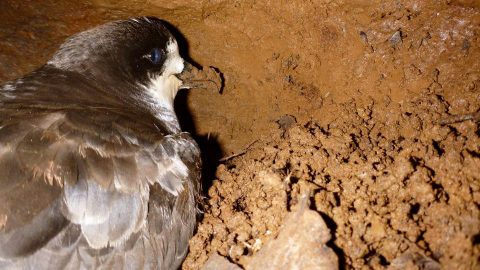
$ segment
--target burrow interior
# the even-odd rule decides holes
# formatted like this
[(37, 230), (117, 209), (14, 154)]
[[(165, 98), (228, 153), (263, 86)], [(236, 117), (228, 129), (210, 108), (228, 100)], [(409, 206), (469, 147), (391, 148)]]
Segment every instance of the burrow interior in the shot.
[[(413, 258), (429, 258), (446, 269), (479, 269), (480, 242), (480, 133), (478, 112), (480, 108), (480, 2), (473, 0), (433, 0), (283, 1), (167, 0), (19, 1), (3, 0), (0, 4), (0, 82), (5, 82), (32, 71), (45, 63), (66, 37), (107, 21), (145, 15), (157, 16), (171, 23), (177, 30), (183, 56), (201, 66), (216, 67), (223, 75), (225, 84), (222, 93), (196, 90), (180, 93), (176, 100), (176, 106), (183, 129), (192, 133), (201, 146), (204, 159), (204, 177), (205, 211), (182, 269), (199, 269), (215, 252), (242, 267), (260, 247), (254, 243), (265, 243), (274, 238), (286, 214), (298, 202), (300, 194), (308, 193), (311, 208), (322, 216), (331, 231), (332, 240), (327, 244), (334, 250), (342, 269), (384, 269), (406, 254), (417, 254)], [(266, 175), (290, 180), (280, 193), (268, 190), (258, 179)], [(422, 267), (416, 259), (408, 267)], [(275, 200), (287, 193), (286, 200)]]

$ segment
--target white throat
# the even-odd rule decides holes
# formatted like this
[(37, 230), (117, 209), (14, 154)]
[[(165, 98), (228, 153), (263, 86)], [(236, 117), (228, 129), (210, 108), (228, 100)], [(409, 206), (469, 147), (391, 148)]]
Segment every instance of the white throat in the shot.
[(163, 122), (165, 122), (170, 131), (175, 133), (180, 132), (180, 129), (177, 117), (174, 111), (174, 100), (178, 91), (182, 85), (182, 81), (175, 76), (183, 71), (184, 67), (184, 60), (180, 57), (177, 42), (172, 39), (167, 44), (166, 50), (167, 54), (167, 58), (164, 63), (164, 68), (161, 75), (152, 75), (149, 77), (150, 81), (145, 87), (147, 95), (147, 100), (151, 107), (156, 117)]

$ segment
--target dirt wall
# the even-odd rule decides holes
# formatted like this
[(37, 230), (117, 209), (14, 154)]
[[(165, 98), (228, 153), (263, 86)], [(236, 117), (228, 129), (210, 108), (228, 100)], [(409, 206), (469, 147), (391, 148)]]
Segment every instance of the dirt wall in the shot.
[[(480, 3), (474, 0), (458, 1), (379, 1), (190, 1), (46, 1), (26, 3), (5, 0), (0, 11), (0, 82), (14, 78), (43, 64), (67, 36), (106, 21), (140, 15), (155, 15), (168, 21), (182, 33), (183, 55), (200, 65), (217, 67), (224, 75), (225, 87), (222, 94), (197, 91), (181, 94), (176, 103), (184, 129), (193, 132), (200, 143), (205, 157), (205, 179), (206, 209), (197, 234), (191, 241), (191, 251), (184, 265), (184, 269), (198, 269), (214, 251), (242, 266), (257, 249), (250, 246), (274, 238), (287, 212), (295, 207), (298, 194), (305, 191), (311, 196), (311, 207), (321, 214), (332, 231), (333, 239), (330, 243), (344, 268), (424, 267), (439, 264), (446, 269), (478, 269), (480, 214), (480, 151), (478, 122), (470, 120), (452, 124), (449, 116), (473, 113), (480, 109)], [(287, 181), (279, 190), (265, 187), (259, 179), (266, 174)], [(242, 156), (218, 163), (221, 157), (244, 152)]]

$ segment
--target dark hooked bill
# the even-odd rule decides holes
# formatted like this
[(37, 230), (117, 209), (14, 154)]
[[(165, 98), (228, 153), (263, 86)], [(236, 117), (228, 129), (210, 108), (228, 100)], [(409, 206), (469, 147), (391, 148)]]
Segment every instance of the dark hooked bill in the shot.
[(185, 67), (181, 73), (176, 76), (182, 81), (182, 85), (179, 89), (204, 89), (211, 90), (216, 92), (220, 92), (222, 84), (222, 79), (218, 71), (210, 67), (201, 69), (201, 70), (197, 68), (188, 62), (184, 62)]

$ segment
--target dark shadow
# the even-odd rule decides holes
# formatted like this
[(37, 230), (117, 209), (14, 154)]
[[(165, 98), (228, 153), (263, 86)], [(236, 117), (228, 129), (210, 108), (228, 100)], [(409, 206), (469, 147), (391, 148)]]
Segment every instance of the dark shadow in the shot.
[[(336, 239), (335, 232), (336, 232), (338, 227), (334, 220), (329, 216), (317, 208), (315, 203), (314, 196), (311, 196), (309, 206), (310, 204), (310, 209), (315, 211), (320, 214), (320, 215), (324, 221), (331, 233), (331, 239), (325, 244), (329, 247), (334, 251), (338, 258), (338, 264), (339, 268), (338, 269), (342, 270), (346, 269), (346, 259), (344, 251), (334, 243)], [(320, 188), (313, 191), (316, 192), (320, 192)]]
[(327, 242), (327, 246), (331, 248), (337, 255), (338, 259), (339, 267), (340, 270), (346, 269), (346, 263), (345, 254), (343, 250), (334, 243), (335, 239), (336, 241), (335, 233), (337, 229), (337, 226), (334, 220), (327, 215), (319, 211), (317, 211), (321, 216), (332, 233), (331, 232), (332, 238)]
[(472, 237), (472, 243), (475, 247), (475, 245), (480, 245), (480, 233), (475, 235)]
[(188, 62), (198, 68), (202, 67), (190, 57), (189, 52), (190, 47), (188, 42), (187, 40), (179, 30), (173, 25), (167, 21), (162, 20), (162, 22), (166, 27), (173, 35), (177, 41), (180, 53), (184, 60)]
[[(180, 124), (182, 130), (190, 133), (198, 144), (200, 148), (202, 156), (202, 183), (204, 195), (210, 187), (215, 177), (215, 172), (218, 165), (218, 161), (223, 155), (222, 149), (216, 137), (199, 136), (191, 112), (188, 106), (189, 90), (180, 90), (175, 99), (175, 111), (178, 117)], [(181, 56), (187, 61), (198, 68), (202, 68), (189, 56), (189, 45), (187, 40), (175, 26), (165, 21), (163, 21), (169, 31), (173, 34), (177, 41), (179, 46)]]
[(219, 164), (219, 159), (223, 156), (223, 152), (217, 138), (213, 136), (208, 137), (207, 135), (202, 136), (196, 133), (196, 127), (190, 110), (187, 105), (188, 104), (189, 90), (182, 90), (177, 95), (175, 99), (175, 110), (179, 120), (182, 130), (191, 133), (200, 148), (202, 157), (202, 188), (205, 194), (212, 184), (212, 183), (215, 178), (215, 174), (216, 168)]
[(225, 87), (225, 78), (223, 72), (219, 71), (221, 70), (216, 67), (212, 66), (209, 66), (213, 69), (218, 73), (220, 77), (221, 83), (218, 93), (221, 94), (223, 94), (223, 91)]

